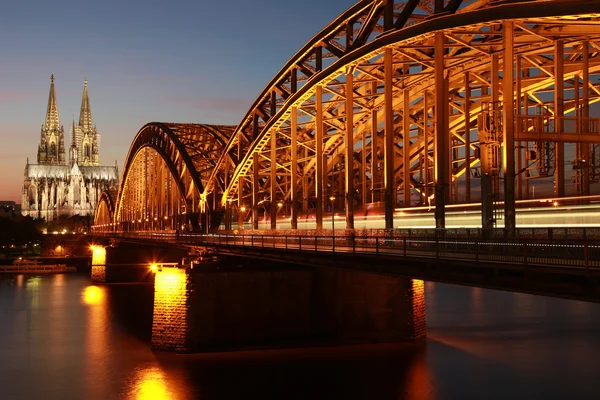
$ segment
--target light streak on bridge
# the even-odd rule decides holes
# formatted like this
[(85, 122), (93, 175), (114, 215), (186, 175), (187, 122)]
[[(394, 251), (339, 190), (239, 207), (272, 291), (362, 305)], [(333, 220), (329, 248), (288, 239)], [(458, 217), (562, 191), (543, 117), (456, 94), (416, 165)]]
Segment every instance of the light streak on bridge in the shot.
[[(453, 226), (506, 227), (510, 233), (518, 226), (596, 225), (597, 211), (592, 203), (563, 208), (565, 197), (586, 197), (598, 192), (600, 177), (600, 119), (591, 117), (591, 105), (600, 99), (600, 1), (586, 1), (392, 0), (357, 2), (307, 42), (268, 83), (236, 127), (191, 124), (149, 123), (138, 132), (130, 149), (118, 193), (104, 193), (95, 214), (95, 229), (123, 231), (238, 229), (325, 229), (335, 213), (335, 228), (397, 228), (405, 225), (444, 228)], [(541, 197), (551, 198), (560, 205), (544, 212), (517, 203)], [(371, 204), (381, 204), (380, 217), (366, 217), (365, 212)], [(480, 203), (481, 210), (457, 209), (473, 203)], [(420, 210), (432, 208), (429, 214)]]

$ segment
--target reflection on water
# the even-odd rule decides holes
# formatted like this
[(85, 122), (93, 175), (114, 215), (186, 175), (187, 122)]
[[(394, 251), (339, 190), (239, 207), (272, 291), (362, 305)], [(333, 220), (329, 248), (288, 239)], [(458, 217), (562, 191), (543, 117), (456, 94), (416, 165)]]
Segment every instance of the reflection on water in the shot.
[(419, 343), (371, 345), (322, 348), (268, 350), (190, 355), (151, 352), (149, 348), (154, 288), (148, 284), (99, 286), (91, 285), (88, 276), (74, 275), (22, 276), (0, 277), (0, 399), (229, 399), (252, 398), (318, 399), (322, 398), (417, 399), (597, 398), (600, 394), (597, 382), (600, 377), (600, 305), (480, 289), (426, 283), (428, 339)]
[(105, 289), (94, 285), (91, 285), (84, 288), (82, 295), (82, 300), (85, 304), (90, 305), (96, 305), (101, 304), (104, 300), (105, 292), (104, 294)]
[(160, 367), (156, 366), (149, 367), (135, 370), (131, 386), (132, 390), (129, 394), (130, 398), (138, 400), (167, 400), (172, 399), (168, 392), (167, 387), (168, 385), (166, 376)]

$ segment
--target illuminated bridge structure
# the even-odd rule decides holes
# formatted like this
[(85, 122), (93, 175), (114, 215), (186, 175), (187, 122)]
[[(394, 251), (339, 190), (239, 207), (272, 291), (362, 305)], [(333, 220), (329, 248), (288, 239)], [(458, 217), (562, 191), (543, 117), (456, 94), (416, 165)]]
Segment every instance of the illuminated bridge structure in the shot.
[[(326, 229), (330, 227), (353, 229), (374, 227), (392, 229), (402, 225), (403, 216), (417, 210), (428, 220), (414, 225), (441, 228), (462, 224), (450, 219), (451, 212), (477, 212), (468, 225), (485, 229), (503, 226), (509, 234), (521, 225), (518, 206), (537, 209), (536, 198), (552, 199), (544, 204), (560, 207), (567, 203), (584, 213), (600, 191), (600, 119), (592, 117), (595, 103), (600, 100), (600, 1), (592, 0), (382, 0), (357, 2), (312, 38), (282, 68), (265, 87), (237, 126), (164, 123), (148, 123), (137, 133), (130, 148), (118, 193), (106, 191), (96, 206), (94, 231), (202, 231), (267, 228), (271, 230)], [(544, 219), (530, 224), (546, 225)], [(587, 224), (598, 225), (585, 216)]]
[[(349, 8), (305, 44), (266, 85), (237, 126), (150, 122), (139, 130), (131, 145), (118, 192), (104, 192), (97, 206), (92, 234), (95, 246), (91, 279), (106, 283), (127, 272), (127, 259), (144, 262), (142, 272), (148, 277), (153, 262), (154, 299), (152, 347), (161, 350), (192, 351), (290, 337), (326, 337), (336, 342), (377, 342), (420, 339), (426, 332), (423, 279), (600, 302), (600, 209), (600, 119), (592, 116), (600, 96), (600, 0), (364, 0)], [(175, 268), (167, 268), (166, 260), (143, 259), (161, 247), (165, 253), (185, 252)], [(208, 250), (219, 254), (218, 264), (208, 262), (194, 268)]]

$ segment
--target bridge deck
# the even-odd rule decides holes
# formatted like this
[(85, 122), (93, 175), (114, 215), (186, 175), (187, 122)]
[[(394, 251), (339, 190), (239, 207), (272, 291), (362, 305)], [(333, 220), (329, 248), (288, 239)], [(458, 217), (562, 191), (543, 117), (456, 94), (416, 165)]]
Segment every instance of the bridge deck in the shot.
[(419, 279), (484, 287), (600, 302), (600, 245), (595, 241), (581, 241), (577, 243), (562, 241), (535, 241), (515, 240), (511, 241), (455, 238), (430, 238), (363, 236), (321, 236), (245, 235), (227, 234), (213, 235), (161, 233), (136, 233), (129, 235), (120, 235), (121, 240), (166, 242), (176, 245), (209, 247), (222, 254), (275, 260), (318, 267), (348, 268), (371, 272), (406, 276)]

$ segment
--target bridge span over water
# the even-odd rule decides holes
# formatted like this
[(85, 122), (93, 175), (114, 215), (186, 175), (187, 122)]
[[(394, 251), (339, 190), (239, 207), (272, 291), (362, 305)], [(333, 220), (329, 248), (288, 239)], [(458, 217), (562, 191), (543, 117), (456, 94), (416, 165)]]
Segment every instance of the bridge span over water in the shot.
[[(222, 342), (226, 326), (234, 342), (291, 335), (382, 341), (416, 339), (426, 334), (423, 279), (599, 301), (600, 250), (597, 244), (600, 195), (600, 118), (594, 117), (595, 104), (600, 100), (600, 0), (362, 0), (351, 7), (311, 38), (271, 79), (236, 126), (150, 122), (141, 128), (132, 141), (118, 190), (104, 192), (96, 208), (92, 234), (154, 246), (160, 241), (173, 247), (210, 248), (222, 254), (249, 256), (329, 268), (253, 270), (257, 264), (241, 270), (168, 268), (156, 271), (152, 345), (157, 349), (202, 349)], [(106, 281), (111, 266), (104, 258), (91, 272)], [(552, 237), (537, 238), (537, 229), (551, 227)], [(136, 247), (121, 248), (122, 254)]]

